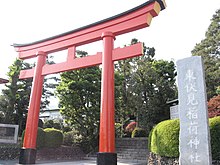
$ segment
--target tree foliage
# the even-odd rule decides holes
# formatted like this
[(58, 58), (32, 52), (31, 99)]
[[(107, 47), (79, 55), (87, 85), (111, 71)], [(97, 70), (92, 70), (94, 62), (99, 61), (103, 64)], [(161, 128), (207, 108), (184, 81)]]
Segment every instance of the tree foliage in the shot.
[[(61, 81), (57, 89), (57, 93), (59, 100), (59, 105), (62, 114), (65, 118), (67, 123), (73, 125), (74, 129), (78, 131), (81, 136), (83, 137), (83, 141), (87, 143), (87, 147), (95, 147), (92, 143), (96, 142), (98, 136), (99, 126), (100, 97), (101, 85), (101, 72), (98, 66), (76, 70), (62, 73), (61, 76)], [(80, 57), (88, 55), (83, 51), (77, 51), (77, 56)], [(91, 148), (86, 148), (89, 150)]]
[[(173, 100), (176, 96), (176, 91), (175, 78), (176, 74), (174, 62), (173, 61), (157, 60), (154, 58), (156, 49), (144, 46), (144, 55), (136, 58), (126, 60), (119, 62), (116, 66), (116, 74), (120, 75), (120, 83), (118, 88), (116, 85), (116, 91), (119, 90), (120, 97), (116, 98), (120, 104), (118, 107), (117, 112), (122, 112), (121, 118), (119, 119), (124, 120), (126, 117), (126, 113), (129, 114), (130, 113), (134, 114), (137, 118), (139, 126), (146, 129), (149, 131), (154, 125), (163, 120), (169, 118), (169, 108), (166, 103), (169, 100)], [(130, 44), (134, 44), (138, 42), (137, 39), (133, 39)]]
[[(41, 101), (41, 108), (42, 110), (46, 108), (47, 108), (50, 103), (50, 98), (51, 96), (55, 96), (54, 91), (55, 90), (57, 85), (58, 85), (59, 79), (59, 78), (56, 74), (53, 74), (49, 75), (44, 78), (43, 89)], [(47, 56), (47, 58), (46, 63), (49, 64), (55, 64), (55, 62), (53, 60), (53, 56)]]
[(18, 124), (20, 128), (20, 131), (24, 126), (25, 118), (24, 114), (26, 113), (28, 106), (29, 98), (31, 90), (32, 80), (33, 79), (19, 80), (19, 74), (21, 69), (27, 69), (31, 67), (31, 65), (20, 60), (16, 59), (13, 64), (9, 67), (9, 71), (7, 74), (9, 79), (9, 83), (6, 84), (6, 89), (2, 90), (3, 95), (0, 96), (0, 110), (4, 117), (3, 123), (14, 124)]
[[(144, 56), (119, 61), (115, 63), (115, 113), (116, 122), (123, 124), (126, 120), (128, 115), (135, 115), (138, 120), (138, 124), (149, 131), (152, 127), (154, 125), (162, 120), (169, 118), (169, 108), (166, 104), (167, 100), (173, 100), (176, 96), (175, 76), (176, 76), (174, 63), (171, 61), (158, 60), (154, 59), (155, 49), (148, 47), (144, 47)], [(93, 67), (67, 72), (61, 74), (61, 81), (57, 89), (57, 94), (60, 100), (59, 104), (62, 114), (68, 123), (73, 126), (76, 131), (85, 139), (82, 140), (92, 142), (98, 136), (98, 131), (100, 110), (101, 70), (99, 67)], [(88, 54), (82, 51), (78, 51), (76, 56), (85, 56)], [(135, 38), (131, 43), (132, 44), (139, 42)]]
[(215, 96), (209, 100), (208, 105), (208, 112), (209, 118), (214, 118), (212, 117), (220, 116), (220, 95), (216, 96)]
[[(3, 93), (0, 97), (0, 113), (2, 117), (1, 122), (9, 124), (18, 124), (20, 129), (19, 130), (19, 131), (20, 136), (22, 132), (25, 127), (26, 118), (26, 114), (28, 109), (31, 90), (32, 84), (32, 78), (26, 79), (19, 79), (19, 75), (21, 70), (33, 68), (34, 64), (30, 64), (26, 62), (16, 59), (13, 64), (9, 67), (9, 71), (7, 74), (9, 81), (10, 82), (5, 85), (6, 88), (2, 90), (2, 94)], [(46, 82), (50, 79), (49, 78), (45, 78), (44, 88), (42, 96), (41, 108), (42, 108), (46, 107), (49, 103), (49, 98), (52, 94), (48, 89), (48, 87), (52, 88), (55, 85), (51, 83)]]
[(217, 91), (220, 85), (220, 9), (216, 11), (216, 12), (211, 20), (211, 23), (205, 35), (205, 39), (203, 39), (200, 43), (196, 45), (192, 52), (193, 56), (202, 56), (202, 57), (204, 61), (205, 72), (206, 76), (205, 75), (206, 80), (207, 92), (208, 100), (215, 95), (217, 95)]

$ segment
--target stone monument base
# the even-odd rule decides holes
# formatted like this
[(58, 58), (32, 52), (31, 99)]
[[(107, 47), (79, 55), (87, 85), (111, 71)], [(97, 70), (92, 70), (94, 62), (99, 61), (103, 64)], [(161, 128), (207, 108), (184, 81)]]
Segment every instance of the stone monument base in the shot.
[[(148, 159), (148, 163), (146, 164), (151, 165), (159, 164), (164, 165), (179, 165), (179, 158), (164, 157), (157, 154), (155, 154), (151, 152), (150, 153)], [(212, 160), (212, 165), (220, 165), (220, 160)]]

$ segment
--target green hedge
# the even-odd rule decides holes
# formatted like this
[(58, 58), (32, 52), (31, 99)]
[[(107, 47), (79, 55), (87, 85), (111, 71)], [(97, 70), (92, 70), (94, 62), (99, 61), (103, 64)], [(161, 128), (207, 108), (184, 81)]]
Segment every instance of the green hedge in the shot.
[(149, 142), (148, 146), (150, 151), (161, 156), (172, 157), (178, 157), (179, 155), (179, 128), (180, 130), (179, 124), (179, 120), (167, 120), (158, 124), (154, 127), (150, 133), (149, 138)]
[(142, 129), (143, 128), (136, 127), (132, 132), (131, 138), (132, 136), (132, 138), (139, 137), (146, 137), (147, 135), (146, 130)]
[[(179, 125), (179, 121), (180, 120), (177, 119), (173, 120), (167, 120), (160, 123), (155, 126), (151, 131), (149, 135), (149, 142), (148, 147), (150, 151), (161, 156), (172, 157), (179, 157), (179, 129), (180, 129)], [(210, 126), (211, 143), (212, 155), (213, 160), (220, 160), (220, 139), (219, 141), (220, 135), (220, 116), (216, 117), (209, 120)]]
[[(43, 148), (46, 147), (50, 148), (57, 147), (61, 146), (63, 142), (63, 133), (59, 130), (52, 128), (45, 128), (47, 129), (38, 128), (37, 140), (36, 144), (37, 142), (37, 149)], [(22, 145), (23, 143), (23, 142), (25, 131), (23, 131), (22, 138)]]
[(220, 160), (220, 116), (212, 118), (209, 120), (210, 128), (211, 142), (212, 156), (213, 160)]
[(45, 147), (53, 148), (54, 147), (58, 147), (62, 145), (63, 141), (63, 133), (59, 130), (52, 128), (46, 128), (45, 130), (44, 128), (45, 134)]

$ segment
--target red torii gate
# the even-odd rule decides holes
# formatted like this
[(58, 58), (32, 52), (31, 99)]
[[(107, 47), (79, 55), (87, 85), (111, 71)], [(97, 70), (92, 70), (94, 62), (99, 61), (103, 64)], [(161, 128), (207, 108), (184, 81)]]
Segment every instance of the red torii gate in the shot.
[[(22, 70), (20, 74), (20, 79), (30, 78), (33, 77), (33, 82), (30, 100), (25, 134), (23, 146), (20, 153), (19, 163), (24, 164), (35, 164), (36, 154), (36, 140), (39, 115), (43, 84), (43, 80), (45, 75), (67, 71), (102, 64), (102, 76), (101, 97), (100, 120), (100, 128), (99, 151), (97, 158), (97, 165), (113, 165), (117, 164), (117, 155), (115, 152), (114, 108), (114, 61), (116, 61), (142, 55), (143, 53), (142, 42), (128, 47), (114, 49), (114, 42), (115, 36), (119, 35), (150, 26), (151, 19), (159, 14), (159, 12), (166, 7), (164, 0), (150, 0), (141, 5), (120, 14), (100, 21), (59, 35), (42, 40), (27, 44), (13, 44), (16, 50), (19, 54), (19, 59), (27, 59), (37, 57), (37, 62), (35, 68), (27, 70)], [(86, 44), (103, 39), (103, 52), (94, 55), (81, 58), (75, 58), (75, 51), (77, 46)], [(66, 62), (59, 63), (50, 65), (46, 64), (46, 56), (51, 53), (52, 53), (68, 49), (68, 54)]]

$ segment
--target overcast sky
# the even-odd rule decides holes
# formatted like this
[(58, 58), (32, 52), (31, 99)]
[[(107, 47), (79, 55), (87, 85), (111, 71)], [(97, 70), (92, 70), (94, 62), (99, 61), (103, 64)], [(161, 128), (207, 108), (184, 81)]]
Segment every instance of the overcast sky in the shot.
[[(0, 66), (0, 77), (7, 78), (8, 66), (10, 66), (17, 56), (17, 54), (10, 45), (14, 43), (27, 43), (42, 39), (84, 26), (89, 24), (120, 13), (130, 9), (147, 1), (144, 0), (82, 0), (78, 1), (70, 0), (5, 0), (0, 2), (0, 53), (1, 57)], [(117, 37), (115, 43), (115, 47), (122, 46), (130, 42), (132, 38), (136, 38), (143, 42), (148, 46), (155, 47), (156, 51), (156, 58), (168, 60), (174, 59), (175, 61), (182, 58), (191, 56), (191, 50), (194, 48), (195, 44), (200, 42), (205, 37), (205, 33), (210, 23), (210, 20), (215, 11), (220, 8), (220, 0), (166, 0), (167, 8), (161, 12), (158, 17), (154, 17), (151, 23), (150, 27)], [(102, 50), (101, 42), (96, 46), (81, 47), (77, 49), (88, 51), (91, 54)], [(60, 57), (66, 55), (61, 53)]]

